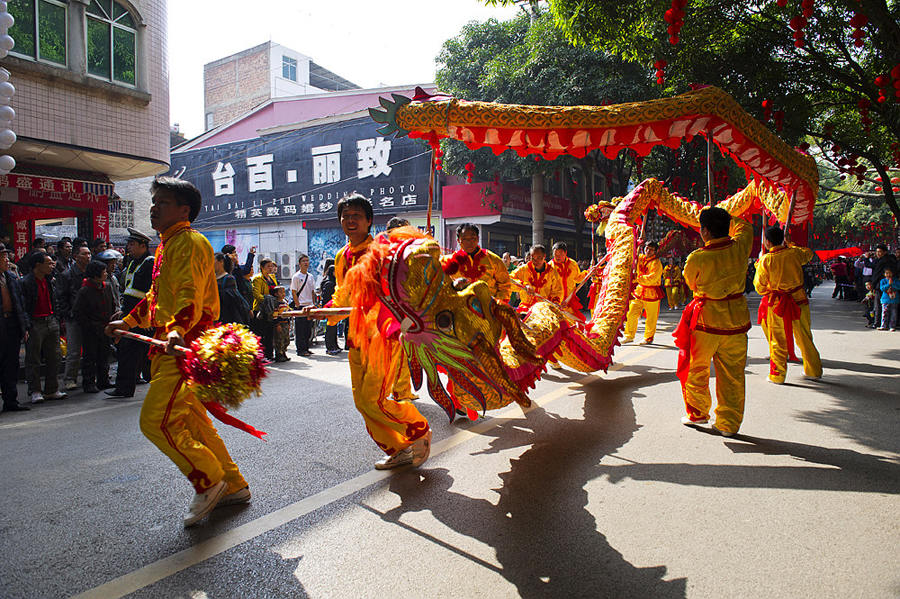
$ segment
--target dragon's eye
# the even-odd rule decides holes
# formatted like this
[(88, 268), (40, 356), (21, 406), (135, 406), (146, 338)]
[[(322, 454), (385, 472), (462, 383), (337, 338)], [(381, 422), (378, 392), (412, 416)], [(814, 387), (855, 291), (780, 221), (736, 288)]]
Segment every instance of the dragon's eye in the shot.
[(436, 315), (435, 323), (440, 330), (446, 333), (453, 333), (453, 316), (452, 312), (448, 311), (442, 311)]

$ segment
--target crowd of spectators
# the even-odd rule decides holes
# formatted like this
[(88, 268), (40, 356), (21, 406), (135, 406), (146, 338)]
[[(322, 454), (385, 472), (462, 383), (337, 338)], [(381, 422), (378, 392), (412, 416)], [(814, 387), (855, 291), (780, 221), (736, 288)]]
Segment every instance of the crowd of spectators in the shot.
[[(123, 290), (126, 286), (122, 279), (134, 257), (124, 260), (120, 252), (108, 249), (105, 241), (64, 237), (54, 244), (48, 244), (41, 238), (34, 239), (28, 253), (17, 263), (13, 263), (11, 250), (0, 243), (0, 280), (3, 302), (0, 344), (0, 371), (4, 411), (28, 410), (28, 406), (18, 400), (16, 388), (22, 344), (25, 350), (25, 373), (28, 400), (33, 403), (67, 398), (67, 392), (79, 388), (79, 374), (84, 393), (96, 393), (109, 387), (109, 355), (115, 351), (102, 331), (106, 323), (123, 309)], [(147, 247), (148, 237), (140, 234), (144, 254), (148, 254)], [(64, 382), (60, 385), (60, 367)], [(149, 290), (149, 271), (146, 284)]]

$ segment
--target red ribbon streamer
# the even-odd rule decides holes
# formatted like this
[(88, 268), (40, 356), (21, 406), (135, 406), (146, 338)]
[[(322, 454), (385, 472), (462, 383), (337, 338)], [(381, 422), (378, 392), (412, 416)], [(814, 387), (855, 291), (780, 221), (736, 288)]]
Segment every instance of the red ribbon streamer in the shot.
[(203, 402), (204, 407), (216, 418), (222, 422), (233, 427), (248, 433), (256, 437), (265, 441), (264, 437), (267, 433), (256, 429), (250, 425), (235, 417), (229, 414), (224, 406), (216, 402)]

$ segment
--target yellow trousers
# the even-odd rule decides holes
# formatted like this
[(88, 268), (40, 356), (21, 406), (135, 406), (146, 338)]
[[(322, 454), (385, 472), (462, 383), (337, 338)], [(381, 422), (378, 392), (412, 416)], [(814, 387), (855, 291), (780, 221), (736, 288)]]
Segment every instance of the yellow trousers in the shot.
[[(785, 380), (788, 355), (787, 338), (783, 319), (774, 312), (774, 308), (770, 306), (767, 313), (766, 324), (764, 331), (769, 342), (770, 358), (770, 369), (769, 380), (780, 383)], [(811, 377), (821, 377), (823, 372), (819, 354), (813, 342), (811, 331), (811, 319), (809, 306), (805, 304), (800, 306), (801, 314), (799, 319), (792, 321), (793, 337), (802, 354), (804, 374)]]
[(418, 398), (412, 389), (410, 372), (406, 355), (401, 345), (397, 344), (401, 353), (397, 379), (392, 389), (393, 397), (396, 401), (410, 401)]
[(688, 415), (694, 420), (710, 417), (711, 397), (709, 388), (710, 362), (714, 363), (716, 380), (716, 428), (723, 431), (735, 433), (739, 430), (743, 417), (745, 398), (745, 376), (744, 372), (747, 356), (747, 334), (719, 335), (694, 330), (692, 334), (689, 373), (683, 389), (684, 401)]
[(673, 308), (678, 305), (682, 303), (682, 290), (680, 285), (675, 286), (666, 286), (665, 288), (667, 297), (667, 301), (669, 308)]
[[(389, 393), (383, 393), (382, 388), (387, 382), (368, 365), (368, 357), (362, 354), (358, 348), (353, 347), (349, 351), (349, 359), (353, 398), (357, 409), (363, 417), (367, 431), (376, 444), (389, 455), (406, 448), (429, 430), (428, 422), (409, 401), (394, 401), (388, 397)], [(407, 385), (409, 385), (409, 373), (407, 365), (406, 372)], [(395, 351), (399, 352), (403, 349), (398, 343)]]
[(660, 305), (660, 301), (646, 301), (639, 299), (633, 298), (630, 303), (625, 329), (625, 338), (632, 339), (636, 335), (639, 317), (643, 311), (646, 315), (644, 330), (644, 340), (652, 340), (655, 334)]
[(143, 434), (167, 456), (172, 460), (200, 494), (223, 479), (228, 485), (225, 493), (232, 493), (248, 485), (218, 434), (202, 404), (188, 388), (174, 357), (158, 354), (153, 356), (151, 363), (151, 383), (140, 413), (140, 428)]

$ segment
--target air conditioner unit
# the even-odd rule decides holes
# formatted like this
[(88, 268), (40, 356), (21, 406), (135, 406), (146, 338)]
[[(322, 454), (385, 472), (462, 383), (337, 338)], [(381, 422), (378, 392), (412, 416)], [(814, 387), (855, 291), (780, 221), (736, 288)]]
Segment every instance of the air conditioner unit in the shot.
[(271, 252), (264, 256), (274, 261), (277, 265), (276, 277), (281, 281), (287, 281), (289, 282), (295, 270), (297, 252), (293, 251), (285, 251), (281, 252)]

